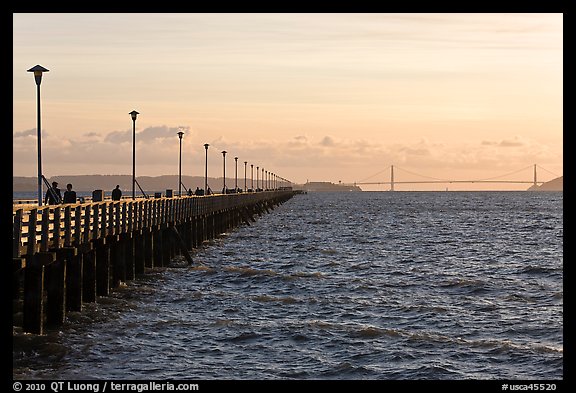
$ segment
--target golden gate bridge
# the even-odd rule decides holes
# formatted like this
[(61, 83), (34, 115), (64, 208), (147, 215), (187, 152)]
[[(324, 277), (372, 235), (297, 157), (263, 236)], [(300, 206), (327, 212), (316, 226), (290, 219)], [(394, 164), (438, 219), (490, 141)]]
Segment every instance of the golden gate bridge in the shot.
[[(401, 168), (391, 165), (380, 171), (362, 180), (351, 183), (343, 184), (356, 186), (363, 185), (390, 185), (390, 191), (394, 191), (395, 185), (404, 184), (431, 184), (442, 183), (446, 184), (463, 183), (497, 183), (520, 184), (531, 184), (537, 186), (546, 182), (538, 179), (538, 168), (557, 177), (561, 176), (550, 171), (536, 164), (534, 164), (515, 171), (500, 175), (487, 178), (468, 180), (446, 179), (437, 178), (420, 174)], [(531, 168), (533, 169), (533, 178), (530, 180), (502, 180), (502, 178), (513, 175)], [(404, 172), (427, 179), (428, 180), (412, 180), (404, 181), (395, 179), (395, 170), (399, 169)], [(390, 172), (390, 181), (367, 181), (389, 170)]]

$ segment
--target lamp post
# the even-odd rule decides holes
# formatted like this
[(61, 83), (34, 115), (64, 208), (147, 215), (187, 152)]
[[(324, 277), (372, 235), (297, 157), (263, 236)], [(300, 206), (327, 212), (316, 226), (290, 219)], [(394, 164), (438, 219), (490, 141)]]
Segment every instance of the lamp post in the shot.
[(178, 187), (179, 193), (178, 191), (178, 196), (181, 197), (181, 183), (182, 185), (181, 178), (181, 167), (182, 147), (182, 137), (184, 133), (185, 132), (180, 131), (177, 133), (179, 137), (179, 183)]
[(253, 169), (254, 165), (252, 163), (251, 165), (251, 188), (252, 192), (254, 191), (253, 182)]
[(265, 190), (264, 179), (264, 175), (265, 169), (266, 168), (262, 167), (262, 178), (261, 176), (262, 182), (262, 190)]
[(226, 173), (226, 159), (225, 159), (227, 151), (222, 151), (223, 157), (223, 194), (226, 194)]
[(42, 206), (42, 172), (41, 149), (41, 117), (40, 92), (40, 88), (42, 77), (42, 72), (48, 72), (49, 70), (39, 65), (37, 65), (26, 71), (29, 72), (33, 72), (37, 89), (37, 145), (38, 163), (37, 161), (38, 169), (38, 206)]
[(247, 189), (247, 161), (245, 161), (244, 164), (245, 168), (244, 173), (244, 190), (246, 193)]
[(207, 175), (208, 171), (207, 170), (208, 161), (207, 157), (209, 144), (205, 143), (204, 146), (206, 152), (205, 165), (205, 180), (204, 195), (208, 195), (208, 190)]
[(257, 176), (256, 177), (257, 182), (256, 183), (256, 190), (260, 189), (259, 188), (259, 166), (255, 167), (257, 168), (256, 173)]
[(131, 116), (133, 123), (133, 156), (132, 185), (132, 198), (134, 201), (135, 197), (135, 185), (136, 181), (135, 174), (135, 123), (139, 112), (138, 112), (134, 110), (129, 113)]
[(237, 180), (238, 178), (237, 169), (238, 157), (233, 158), (235, 159), (235, 192), (237, 192), (238, 188)]

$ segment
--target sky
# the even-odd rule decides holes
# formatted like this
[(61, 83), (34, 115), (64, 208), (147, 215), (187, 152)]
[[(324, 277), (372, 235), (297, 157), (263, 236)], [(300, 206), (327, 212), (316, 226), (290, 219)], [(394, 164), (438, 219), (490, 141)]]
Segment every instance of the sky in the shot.
[[(182, 175), (204, 176), (205, 146), (208, 142), (208, 176), (222, 177), (225, 151), (227, 177), (232, 176), (237, 156), (239, 177), (243, 177), (243, 162), (259, 167), (295, 183), (322, 181), (349, 183), (389, 181), (392, 165), (396, 181), (499, 179), (532, 181), (534, 163), (538, 169), (538, 180), (547, 181), (563, 174), (563, 15), (559, 13), (413, 13), (401, 14), (375, 13), (13, 13), (13, 176), (37, 176), (37, 89), (30, 68), (38, 64), (48, 69), (41, 82), (41, 142), (42, 170), (45, 177), (96, 174), (132, 175), (133, 124), (129, 112), (136, 109), (136, 176), (178, 175), (180, 143), (177, 133), (182, 130)], [(397, 184), (395, 190), (526, 189), (530, 184), (437, 184)], [(366, 190), (387, 190), (389, 185), (361, 186)]]

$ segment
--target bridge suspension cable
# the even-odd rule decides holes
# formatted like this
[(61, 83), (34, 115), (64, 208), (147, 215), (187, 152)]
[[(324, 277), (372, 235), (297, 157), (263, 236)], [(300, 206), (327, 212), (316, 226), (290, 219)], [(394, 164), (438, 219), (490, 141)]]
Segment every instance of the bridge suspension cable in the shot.
[(485, 181), (492, 180), (515, 174), (517, 173), (533, 167), (532, 165), (525, 167), (515, 171), (510, 172), (505, 174), (487, 178), (482, 179), (478, 179), (475, 181)]
[(364, 182), (390, 169), (391, 166), (389, 166), (384, 169), (376, 173), (358, 181), (356, 182), (359, 183)]
[(438, 178), (433, 177), (420, 174), (401, 168), (396, 167), (394, 168), (400, 169), (405, 172), (409, 173), (413, 175), (422, 177), (427, 178), (432, 180), (443, 181), (449, 182), (451, 180), (446, 179)]
[(560, 175), (548, 170), (547, 169), (542, 167), (538, 165), (536, 165), (537, 167), (538, 168), (543, 170), (557, 177), (558, 177), (562, 176)]

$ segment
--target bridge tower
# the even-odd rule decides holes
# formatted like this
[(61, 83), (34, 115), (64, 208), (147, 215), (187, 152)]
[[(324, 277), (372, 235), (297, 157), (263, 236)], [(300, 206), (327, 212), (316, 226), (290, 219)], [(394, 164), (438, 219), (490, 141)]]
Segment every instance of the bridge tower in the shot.
[(537, 173), (536, 164), (534, 164), (533, 171), (534, 169), (533, 181), (533, 185), (536, 189), (537, 185)]
[(390, 191), (394, 191), (394, 167), (395, 166), (391, 165), (391, 183), (390, 181), (391, 187)]

